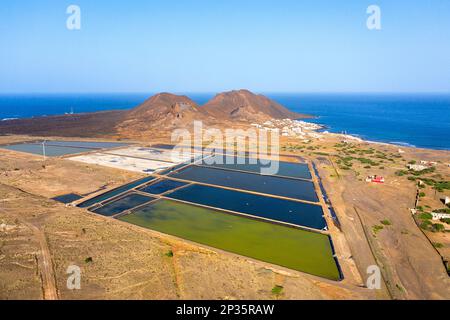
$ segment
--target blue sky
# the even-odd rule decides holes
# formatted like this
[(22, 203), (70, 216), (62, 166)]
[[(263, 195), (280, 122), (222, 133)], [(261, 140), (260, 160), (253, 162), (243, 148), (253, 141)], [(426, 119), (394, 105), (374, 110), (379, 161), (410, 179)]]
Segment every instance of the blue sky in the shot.
[[(24, 0), (3, 2), (0, 11), (0, 93), (33, 92), (151, 92), (163, 91), (180, 92), (213, 92), (241, 88), (246, 88), (259, 92), (450, 92), (450, 0), (411, 1), (345, 0), (287, 1), (203, 0), (163, 1), (88, 1), (82, 0), (62, 1)], [(382, 31), (371, 31), (366, 28), (366, 8), (372, 4), (380, 5), (382, 15)], [(81, 7), (81, 31), (69, 31), (66, 27), (66, 9), (71, 3)]]

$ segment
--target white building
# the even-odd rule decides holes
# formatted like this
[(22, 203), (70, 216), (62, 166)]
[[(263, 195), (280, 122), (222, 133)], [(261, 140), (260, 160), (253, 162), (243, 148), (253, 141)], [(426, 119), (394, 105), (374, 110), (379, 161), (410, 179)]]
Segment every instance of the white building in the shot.
[(444, 204), (446, 205), (450, 204), (450, 197), (446, 196), (443, 200)]
[(437, 162), (431, 161), (425, 161), (423, 160), (419, 162), (423, 165), (432, 166), (438, 165), (437, 164)]
[(433, 215), (432, 219), (435, 220), (445, 219), (450, 218), (450, 214), (444, 213), (440, 213), (432, 212), (432, 217)]
[(428, 167), (423, 165), (413, 164), (408, 164), (408, 169), (416, 171), (421, 171), (427, 169)]

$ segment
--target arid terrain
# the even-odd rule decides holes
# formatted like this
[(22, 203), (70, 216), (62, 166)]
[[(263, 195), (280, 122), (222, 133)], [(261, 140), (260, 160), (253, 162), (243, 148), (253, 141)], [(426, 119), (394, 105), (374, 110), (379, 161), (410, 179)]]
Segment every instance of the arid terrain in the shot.
[[(1, 233), (1, 257), (0, 290), (2, 299), (39, 299), (52, 297), (51, 282), (55, 283), (57, 298), (68, 299), (260, 299), (364, 299), (377, 297), (375, 292), (343, 282), (335, 282), (273, 266), (257, 261), (197, 245), (111, 219), (99, 216), (78, 208), (65, 206), (47, 198), (70, 192), (82, 194), (93, 192), (105, 186), (112, 187), (140, 176), (123, 171), (88, 165), (76, 165), (64, 159), (50, 159), (44, 164), (41, 157), (26, 155), (2, 150), (1, 158), (2, 174), (0, 178), (1, 210), (1, 222), (4, 226)], [(82, 267), (82, 290), (68, 290), (66, 286), (67, 276), (66, 271), (71, 264)], [(284, 289), (280, 296), (272, 294), (272, 288), (280, 284)], [(42, 268), (47, 254), (50, 259), (51, 266), (48, 270)], [(173, 257), (165, 255), (171, 250)], [(50, 279), (50, 285), (46, 286), (46, 279)], [(10, 140), (3, 137), (2, 141)]]
[[(450, 190), (438, 184), (450, 181), (450, 152), (419, 149), (367, 142), (333, 134), (322, 134), (314, 139), (281, 137), (280, 146), (283, 159), (301, 158), (316, 165), (328, 196), (340, 222), (340, 229), (332, 224), (328, 214), (327, 219), (345, 280), (335, 282), (192, 243), (56, 202), (49, 198), (68, 193), (86, 195), (115, 187), (143, 176), (139, 173), (70, 161), (63, 158), (48, 158), (4, 150), (0, 152), (0, 299), (265, 299), (450, 299), (450, 281), (445, 264), (449, 259), (448, 225), (444, 224), (444, 230), (421, 228), (422, 220), (412, 214), (411, 209), (415, 207), (418, 179), (429, 181), (419, 202), (424, 213), (444, 208), (440, 198), (450, 195)], [(79, 134), (74, 133), (81, 125), (78, 120), (65, 128), (70, 116), (13, 121), (0, 125), (0, 132), (8, 135), (0, 136), (0, 144), (63, 136), (82, 141), (86, 136), (107, 139), (132, 139), (142, 145), (169, 143), (171, 130), (178, 127), (188, 127), (194, 118), (223, 129), (230, 126), (248, 128), (250, 123), (293, 116), (266, 101), (255, 100), (244, 91), (229, 97), (218, 96), (210, 105), (217, 105), (225, 120), (218, 121), (213, 111), (204, 112), (185, 97), (173, 100), (173, 96), (160, 95), (150, 99), (139, 111), (121, 111), (112, 116), (115, 126), (107, 125), (107, 118), (95, 134), (96, 121), (86, 121), (87, 129)], [(383, 278), (381, 290), (366, 289), (367, 268), (373, 265), (380, 266)], [(70, 264), (80, 266), (82, 271), (81, 290), (68, 290), (66, 284)], [(434, 161), (433, 169), (416, 175), (406, 169), (409, 162)], [(366, 177), (373, 175), (384, 176), (385, 184), (366, 182)], [(282, 293), (271, 290), (277, 286), (283, 287)], [(261, 104), (266, 107), (257, 112), (252, 112)], [(235, 115), (246, 121), (233, 121)], [(240, 100), (242, 94), (247, 102)], [(228, 98), (233, 102), (222, 102)], [(96, 115), (83, 115), (88, 118)], [(155, 120), (158, 126), (151, 125)]]

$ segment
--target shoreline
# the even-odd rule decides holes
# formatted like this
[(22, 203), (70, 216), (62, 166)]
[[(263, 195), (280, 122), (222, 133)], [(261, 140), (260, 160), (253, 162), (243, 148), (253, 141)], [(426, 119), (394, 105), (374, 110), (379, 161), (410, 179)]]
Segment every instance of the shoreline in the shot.
[[(351, 134), (345, 133), (333, 132), (330, 126), (320, 123), (311, 122), (307, 120), (316, 119), (317, 121), (321, 117), (312, 115), (308, 115), (305, 117), (298, 118), (292, 121), (303, 122), (320, 127), (309, 131), (319, 134), (340, 136), (344, 139), (356, 140), (355, 142), (374, 144), (380, 145), (393, 146), (400, 148), (408, 148), (420, 150), (426, 150), (450, 152), (450, 147), (431, 147), (419, 146), (403, 141), (385, 141), (373, 139), (355, 133)], [(4, 118), (0, 119), (0, 123), (6, 123), (44, 119), (60, 118), (78, 116), (83, 116), (103, 113), (103, 114), (126, 111), (128, 109), (114, 109), (110, 110), (75, 113), (69, 113), (57, 115), (50, 115), (36, 116), (24, 118), (17, 117), (15, 118)], [(51, 132), (49, 136), (52, 136)]]
[[(447, 147), (436, 148), (426, 147), (414, 145), (408, 142), (398, 141), (388, 141), (390, 142), (382, 141), (372, 140), (365, 137), (359, 134), (355, 134), (341, 133), (329, 131), (332, 127), (319, 123), (309, 122), (306, 120), (300, 119), (298, 120), (302, 121), (320, 126), (322, 128), (314, 130), (315, 132), (323, 134), (327, 134), (338, 135), (348, 139), (357, 140), (362, 143), (364, 142), (367, 143), (381, 145), (393, 146), (401, 148), (401, 147), (406, 148), (419, 149), (437, 151), (445, 151), (450, 152), (450, 147), (446, 148)], [(320, 117), (314, 117), (314, 119), (320, 119)]]

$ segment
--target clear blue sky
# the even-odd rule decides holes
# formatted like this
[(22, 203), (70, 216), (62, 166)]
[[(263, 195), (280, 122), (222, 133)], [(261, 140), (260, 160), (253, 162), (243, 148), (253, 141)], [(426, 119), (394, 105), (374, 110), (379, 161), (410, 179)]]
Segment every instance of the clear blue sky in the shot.
[[(245, 88), (260, 92), (450, 92), (450, 0), (413, 1), (399, 0), (394, 1), (364, 0), (258, 1), (233, 0), (125, 1), (81, 0), (65, 1), (24, 0), (2, 2), (0, 12), (0, 93), (25, 92), (214, 92), (238, 88)], [(366, 27), (366, 9), (371, 4), (380, 5), (382, 12), (382, 31), (369, 31)], [(66, 30), (66, 7), (71, 4), (80, 5), (82, 29), (78, 31)]]

